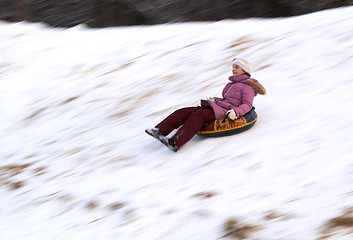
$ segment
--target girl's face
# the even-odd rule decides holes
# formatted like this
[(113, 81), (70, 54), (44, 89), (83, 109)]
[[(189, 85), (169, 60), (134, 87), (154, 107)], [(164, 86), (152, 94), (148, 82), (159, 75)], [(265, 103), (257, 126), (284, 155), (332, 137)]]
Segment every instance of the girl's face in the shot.
[(245, 73), (238, 65), (234, 64), (233, 65), (233, 70), (232, 68), (233, 76), (239, 76)]

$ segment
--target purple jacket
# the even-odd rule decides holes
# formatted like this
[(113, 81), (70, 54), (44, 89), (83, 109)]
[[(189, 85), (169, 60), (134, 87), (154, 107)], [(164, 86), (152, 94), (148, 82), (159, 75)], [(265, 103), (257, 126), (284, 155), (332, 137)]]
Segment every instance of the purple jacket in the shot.
[[(227, 84), (223, 90), (222, 95), (223, 98), (215, 98), (215, 101), (209, 100), (201, 100), (201, 106), (210, 106), (213, 110), (215, 114), (215, 119), (221, 119), (225, 118), (228, 110), (233, 109), (238, 117), (244, 115), (252, 109), (253, 100), (256, 95), (255, 90), (250, 86), (246, 84), (246, 80), (250, 78), (248, 75), (241, 75), (236, 77), (232, 76), (229, 77), (230, 83)], [(253, 81), (258, 82), (257, 80), (251, 78)]]

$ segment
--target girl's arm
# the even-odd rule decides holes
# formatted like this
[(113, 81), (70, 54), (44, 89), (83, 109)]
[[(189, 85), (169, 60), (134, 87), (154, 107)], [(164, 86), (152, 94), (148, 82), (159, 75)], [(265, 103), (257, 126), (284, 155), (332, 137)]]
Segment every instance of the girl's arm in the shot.
[(253, 100), (255, 96), (254, 97), (254, 92), (250, 91), (246, 91), (242, 93), (242, 98), (243, 100), (241, 105), (237, 107), (238, 106), (231, 105), (229, 106), (229, 110), (232, 109), (234, 110), (238, 118), (239, 117), (244, 115), (252, 109)]

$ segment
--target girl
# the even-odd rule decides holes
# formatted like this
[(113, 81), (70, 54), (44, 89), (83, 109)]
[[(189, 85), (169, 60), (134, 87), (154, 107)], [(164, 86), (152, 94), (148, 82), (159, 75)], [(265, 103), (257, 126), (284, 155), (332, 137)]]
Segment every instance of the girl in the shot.
[[(223, 119), (227, 117), (233, 120), (244, 115), (252, 109), (253, 100), (257, 93), (261, 94), (265, 94), (266, 92), (262, 85), (257, 80), (250, 78), (251, 66), (249, 62), (241, 58), (234, 58), (232, 68), (233, 75), (229, 77), (230, 82), (224, 87), (221, 98), (214, 97), (207, 100), (201, 100), (201, 106), (197, 107), (189, 107), (180, 109), (171, 114), (156, 126), (156, 127), (144, 130), (146, 133), (156, 138), (172, 150), (176, 152), (198, 132), (206, 122), (213, 121), (217, 119)], [(169, 135), (174, 129), (178, 129), (174, 136), (170, 138), (165, 136)]]

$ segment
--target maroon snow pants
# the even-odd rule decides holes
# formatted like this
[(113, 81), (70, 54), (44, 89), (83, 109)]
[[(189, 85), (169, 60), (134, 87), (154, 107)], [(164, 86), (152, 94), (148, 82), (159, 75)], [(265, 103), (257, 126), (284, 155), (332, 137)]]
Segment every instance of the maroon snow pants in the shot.
[(189, 141), (202, 127), (206, 122), (213, 121), (215, 120), (215, 116), (213, 110), (207, 107), (189, 107), (183, 108), (178, 110), (174, 112), (157, 125), (163, 135), (166, 136), (172, 132), (173, 130), (178, 129), (178, 130), (172, 138), (175, 142), (179, 148)]

